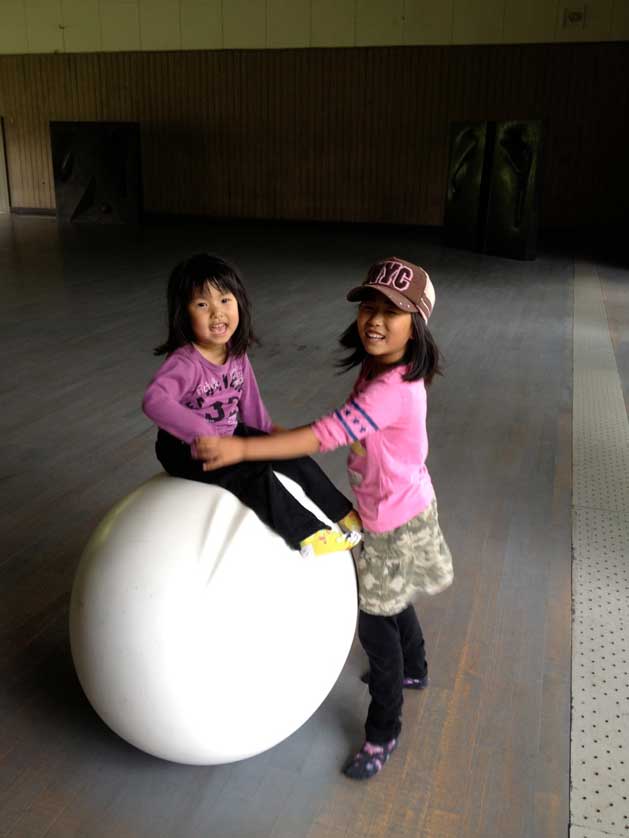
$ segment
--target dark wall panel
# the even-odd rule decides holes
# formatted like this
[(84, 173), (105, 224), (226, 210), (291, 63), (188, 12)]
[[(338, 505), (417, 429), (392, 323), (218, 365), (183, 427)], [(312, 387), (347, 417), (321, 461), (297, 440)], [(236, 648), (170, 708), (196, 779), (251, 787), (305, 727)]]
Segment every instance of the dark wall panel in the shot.
[(154, 211), (229, 216), (441, 224), (443, 220), (450, 121), (542, 119), (545, 149), (542, 165), (542, 223), (548, 227), (616, 221), (629, 191), (624, 161), (629, 105), (629, 44), (610, 44), (376, 48), (23, 56), (0, 56), (0, 116), (4, 117), (11, 192), (14, 207), (54, 208), (54, 190), (48, 122), (77, 120), (138, 121), (141, 125), (145, 209)]

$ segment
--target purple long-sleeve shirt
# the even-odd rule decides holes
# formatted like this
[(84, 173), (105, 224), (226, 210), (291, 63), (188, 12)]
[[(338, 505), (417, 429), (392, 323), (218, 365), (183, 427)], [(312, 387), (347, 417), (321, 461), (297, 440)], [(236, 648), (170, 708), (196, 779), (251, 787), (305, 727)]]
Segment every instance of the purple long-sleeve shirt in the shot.
[(267, 432), (271, 431), (272, 423), (261, 397), (253, 370), (247, 355), (229, 358), (224, 365), (216, 365), (209, 361), (190, 343), (174, 351), (162, 364), (146, 389), (142, 405), (144, 413), (160, 428), (189, 444), (201, 436), (232, 436), (239, 421), (251, 427)]

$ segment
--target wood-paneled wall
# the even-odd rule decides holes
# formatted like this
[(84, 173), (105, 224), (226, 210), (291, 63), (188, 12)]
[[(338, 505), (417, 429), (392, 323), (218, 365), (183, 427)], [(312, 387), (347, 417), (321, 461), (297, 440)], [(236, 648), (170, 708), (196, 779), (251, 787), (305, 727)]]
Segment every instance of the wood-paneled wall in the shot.
[(11, 196), (13, 207), (54, 208), (54, 198), (48, 121), (53, 120), (133, 120), (141, 122), (145, 208), (151, 211), (215, 216), (440, 224), (443, 216), (449, 122), (468, 119), (541, 118), (544, 122), (542, 217), (546, 227), (612, 222), (627, 206), (628, 179), (625, 155), (629, 98), (629, 43), (608, 44), (388, 48), (0, 56), (0, 116), (4, 117)]

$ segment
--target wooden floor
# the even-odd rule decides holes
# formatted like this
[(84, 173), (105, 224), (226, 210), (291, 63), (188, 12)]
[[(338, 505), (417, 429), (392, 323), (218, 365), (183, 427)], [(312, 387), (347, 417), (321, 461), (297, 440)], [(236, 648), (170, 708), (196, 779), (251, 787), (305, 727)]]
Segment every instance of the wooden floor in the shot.
[[(573, 262), (564, 255), (544, 254), (533, 264), (508, 261), (443, 249), (434, 235), (388, 229), (366, 230), (253, 224), (147, 228), (136, 235), (111, 229), (60, 233), (53, 219), (0, 217), (0, 331), (2, 412), (0, 615), (0, 838), (412, 838), (557, 838), (568, 834), (570, 688), (571, 331)], [(152, 454), (154, 432), (138, 407), (144, 387), (156, 364), (150, 349), (164, 337), (164, 290), (167, 272), (176, 260), (202, 248), (236, 259), (246, 274), (262, 344), (253, 355), (257, 376), (276, 423), (305, 423), (339, 402), (350, 388), (351, 377), (333, 375), (335, 340), (352, 316), (344, 295), (375, 257), (394, 254), (419, 262), (431, 272), (438, 294), (432, 329), (447, 359), (447, 376), (434, 384), (429, 400), (430, 468), (439, 497), (442, 524), (455, 558), (456, 584), (447, 592), (418, 606), (428, 645), (431, 685), (427, 692), (407, 695), (401, 746), (381, 776), (363, 785), (342, 778), (338, 765), (360, 740), (369, 695), (358, 677), (365, 663), (357, 643), (330, 697), (304, 727), (271, 751), (235, 765), (198, 768), (165, 763), (139, 752), (115, 736), (100, 722), (81, 693), (68, 652), (67, 609), (73, 574), (87, 537), (109, 506), (159, 469)], [(323, 460), (329, 473), (345, 490), (344, 455), (339, 451)], [(243, 670), (243, 689), (255, 693)]]

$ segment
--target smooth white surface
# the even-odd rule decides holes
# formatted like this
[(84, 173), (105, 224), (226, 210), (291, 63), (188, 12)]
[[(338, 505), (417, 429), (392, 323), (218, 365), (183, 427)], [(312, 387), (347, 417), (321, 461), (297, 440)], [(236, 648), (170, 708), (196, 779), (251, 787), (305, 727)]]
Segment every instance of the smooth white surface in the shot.
[[(274, 746), (295, 731), (315, 712), (337, 680), (352, 645), (357, 609), (356, 580), (350, 553), (339, 553), (305, 560), (232, 495), (223, 489), (161, 474), (146, 482), (109, 512), (87, 544), (75, 578), (70, 608), (70, 635), (73, 659), (82, 687), (97, 713), (121, 737), (150, 754), (180, 763), (220, 764), (248, 757)], [(295, 483), (278, 475), (291, 492), (322, 520), (326, 520)]]

